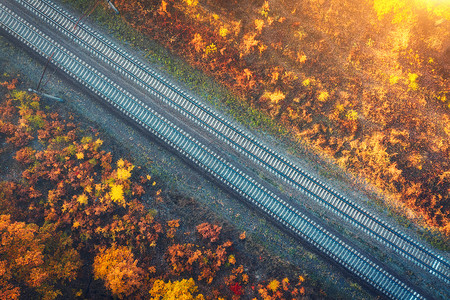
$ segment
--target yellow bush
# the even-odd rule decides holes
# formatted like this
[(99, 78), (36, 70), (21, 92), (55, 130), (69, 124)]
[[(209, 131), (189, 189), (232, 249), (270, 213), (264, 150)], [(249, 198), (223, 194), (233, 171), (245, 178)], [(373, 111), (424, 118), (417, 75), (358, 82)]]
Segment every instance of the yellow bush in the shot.
[(152, 289), (150, 290), (151, 300), (203, 300), (204, 296), (201, 294), (194, 296), (198, 289), (194, 281), (191, 277), (189, 280), (184, 279), (180, 281), (176, 281), (172, 282), (170, 280), (166, 283), (161, 280), (156, 280), (153, 285)]
[(234, 255), (229, 255), (228, 260), (229, 263), (233, 265), (236, 263), (236, 260)]
[(110, 196), (112, 201), (121, 203), (124, 202), (123, 187), (122, 185), (118, 184), (113, 184), (111, 185), (111, 189)]
[(254, 39), (256, 38), (257, 33), (254, 33), (250, 32), (250, 33), (245, 34), (239, 47), (241, 51), (241, 54), (247, 54), (251, 52), (252, 48), (258, 45), (259, 41)]
[(13, 99), (18, 100), (22, 102), (26, 97), (27, 95), (26, 91), (23, 91), (13, 90), (11, 93)]
[(262, 97), (270, 100), (270, 102), (277, 104), (278, 104), (278, 102), (284, 99), (285, 99), (285, 97), (284, 93), (278, 90), (273, 91), (275, 92), (268, 92), (266, 91)]
[(346, 114), (346, 116), (347, 120), (354, 121), (358, 119), (358, 115), (356, 111), (354, 110), (349, 110)]
[(260, 33), (261, 33), (264, 26), (264, 20), (258, 19), (257, 19), (254, 21), (256, 30)]
[(391, 77), (390, 75), (389, 82), (392, 86), (393, 85), (397, 83), (398, 83), (398, 82), (400, 78), (398, 76), (394, 75), (392, 75)]
[(97, 151), (99, 147), (103, 144), (103, 141), (101, 139), (97, 139), (94, 143), (94, 150)]
[(320, 93), (317, 98), (320, 102), (324, 102), (328, 100), (329, 96), (329, 93), (327, 91), (324, 91), (320, 92)]
[(117, 169), (117, 178), (120, 180), (126, 180), (130, 178), (131, 176), (131, 171), (133, 168), (134, 167), (130, 167), (128, 168), (121, 168)]
[(226, 37), (229, 32), (229, 30), (227, 28), (223, 27), (222, 26), (219, 30), (219, 35), (223, 37)]
[(124, 164), (124, 160), (122, 158), (117, 161), (117, 165), (119, 168), (123, 168), (125, 163)]
[(411, 16), (411, 4), (406, 0), (375, 0), (373, 5), (379, 19), (382, 20), (386, 15), (391, 14), (393, 15), (392, 23), (400, 23), (406, 19)]
[(196, 52), (200, 52), (205, 46), (205, 42), (203, 40), (202, 36), (200, 34), (196, 33), (190, 43), (191, 44), (193, 45)]
[(189, 6), (194, 7), (198, 4), (198, 0), (184, 0), (185, 3)]
[(303, 80), (302, 85), (306, 87), (310, 85), (311, 84), (311, 80), (309, 78), (305, 78), (307, 79)]
[(213, 43), (212, 43), (206, 47), (205, 50), (205, 55), (209, 55), (209, 54), (217, 52), (217, 46)]
[(80, 160), (84, 159), (84, 153), (83, 152), (79, 152), (77, 153), (76, 154), (76, 158)]
[(278, 289), (280, 285), (280, 283), (277, 279), (273, 280), (268, 284), (267, 288), (271, 290), (272, 292), (276, 292)]
[(418, 75), (414, 73), (410, 73), (408, 74), (409, 84), (409, 88), (413, 90), (417, 90), (418, 88), (418, 83), (416, 81), (418, 77)]
[(86, 205), (88, 203), (88, 199), (86, 195), (84, 193), (82, 194), (81, 195), (77, 197), (77, 202), (78, 202), (83, 205)]

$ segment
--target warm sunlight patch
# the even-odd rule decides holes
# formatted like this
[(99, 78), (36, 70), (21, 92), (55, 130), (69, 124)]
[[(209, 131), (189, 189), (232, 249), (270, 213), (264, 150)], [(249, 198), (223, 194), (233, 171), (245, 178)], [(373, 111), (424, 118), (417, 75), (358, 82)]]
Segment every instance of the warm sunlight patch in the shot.
[(427, 12), (446, 19), (449, 20), (450, 18), (450, 0), (417, 0), (413, 1), (405, 0), (374, 0), (374, 8), (377, 13), (379, 20), (383, 19), (387, 15), (392, 14), (393, 17), (392, 22), (395, 23), (399, 23), (407, 20), (414, 17), (421, 10), (426, 10)]

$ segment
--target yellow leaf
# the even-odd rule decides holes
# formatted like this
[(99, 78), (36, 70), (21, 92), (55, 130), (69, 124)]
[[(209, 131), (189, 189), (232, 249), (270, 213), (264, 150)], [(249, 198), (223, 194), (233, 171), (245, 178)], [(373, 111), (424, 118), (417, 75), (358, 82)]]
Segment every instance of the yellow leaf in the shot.
[(153, 283), (153, 287), (150, 291), (151, 298), (149, 298), (153, 300), (162, 299), (180, 299), (203, 300), (204, 296), (202, 294), (194, 295), (198, 292), (198, 288), (195, 284), (195, 281), (191, 278), (189, 279), (184, 279), (180, 281), (176, 281), (172, 282), (169, 279), (168, 284), (161, 280), (157, 280)]
[(262, 44), (258, 45), (259, 54), (263, 54), (261, 53), (267, 49), (267, 46), (261, 43)]
[(268, 13), (270, 10), (268, 1), (265, 1), (262, 7), (261, 12), (260, 12), (262, 16), (267, 17), (268, 15)]
[(95, 184), (95, 189), (97, 193), (103, 191), (103, 187), (102, 184)]
[(170, 15), (168, 11), (167, 12), (167, 7), (168, 3), (166, 1), (162, 0), (161, 5), (158, 10), (158, 13), (163, 16), (166, 14), (170, 17)]
[(243, 53), (244, 54), (248, 54), (254, 46), (257, 46), (259, 42), (258, 40), (255, 40), (255, 35), (256, 37), (257, 33), (250, 33), (252, 32), (245, 34), (240, 45), (240, 49)]
[(339, 112), (343, 112), (345, 108), (343, 104), (337, 104), (336, 106), (336, 110)]
[(97, 139), (94, 143), (94, 149), (97, 150), (103, 143), (104, 142), (100, 139)]
[(251, 71), (250, 70), (246, 68), (247, 69), (242, 70), (244, 71), (244, 75), (246, 75), (248, 81), (249, 80), (250, 80), (253, 75)]

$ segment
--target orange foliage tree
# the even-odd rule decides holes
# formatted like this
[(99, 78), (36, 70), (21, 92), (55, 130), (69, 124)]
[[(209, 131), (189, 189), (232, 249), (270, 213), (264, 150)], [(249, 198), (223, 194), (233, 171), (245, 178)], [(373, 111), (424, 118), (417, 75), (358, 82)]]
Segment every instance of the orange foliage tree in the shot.
[(211, 242), (217, 242), (219, 238), (220, 232), (222, 228), (217, 225), (213, 225), (205, 222), (205, 223), (198, 224), (196, 228), (199, 233), (202, 237), (203, 239), (207, 239)]
[(203, 300), (204, 296), (201, 294), (194, 295), (197, 293), (198, 288), (195, 284), (195, 281), (191, 278), (189, 279), (184, 279), (177, 281), (171, 282), (170, 280), (166, 283), (161, 280), (156, 280), (153, 284), (151, 291), (150, 289), (151, 300), (176, 300), (180, 299), (187, 300)]
[(71, 239), (55, 231), (53, 226), (49, 225), (40, 228), (34, 224), (26, 224), (22, 222), (12, 222), (9, 215), (0, 215), (0, 232), (1, 236), (0, 255), (0, 269), (1, 293), (5, 299), (18, 299), (22, 287), (34, 288), (42, 295), (43, 299), (54, 299), (61, 294), (61, 290), (55, 289), (54, 285), (66, 281), (74, 280), (81, 265), (78, 252), (73, 248)]
[(142, 286), (142, 280), (143, 270), (137, 266), (138, 261), (135, 259), (133, 254), (130, 249), (124, 246), (118, 246), (114, 244), (109, 248), (100, 248), (99, 252), (94, 259), (93, 270), (95, 279), (102, 279), (104, 282), (106, 287), (115, 295), (121, 299), (132, 294)]
[(171, 267), (172, 269), (172, 274), (179, 275), (186, 273), (193, 273), (198, 275), (198, 280), (205, 279), (207, 283), (211, 283), (213, 280), (217, 271), (223, 266), (227, 260), (227, 250), (232, 244), (232, 242), (228, 241), (221, 245), (218, 245), (215, 251), (208, 248), (199, 248), (192, 244), (175, 244), (170, 246), (167, 250), (166, 255), (166, 259)]
[[(183, 280), (177, 276), (183, 275), (196, 276), (200, 288), (207, 297), (218, 298), (222, 295), (244, 295), (243, 287), (251, 280), (249, 275), (243, 273), (244, 265), (235, 266), (241, 258), (233, 250), (231, 240), (215, 246), (221, 230), (220, 226), (207, 223), (200, 224), (196, 229), (201, 235), (191, 235), (192, 239), (199, 244), (178, 244), (181, 238), (175, 232), (187, 230), (180, 220), (162, 221), (169, 228), (164, 228), (155, 218), (155, 210), (151, 210), (138, 198), (148, 192), (155, 194), (155, 207), (162, 202), (161, 190), (149, 175), (135, 176), (136, 169), (133, 164), (123, 159), (113, 162), (113, 155), (101, 149), (104, 141), (96, 134), (91, 136), (81, 129), (82, 125), (72, 123), (73, 117), (70, 113), (64, 121), (53, 109), (41, 109), (41, 100), (35, 95), (15, 89), (19, 81), (9, 80), (0, 89), (5, 93), (0, 100), (0, 125), (1, 159), (14, 157), (18, 163), (13, 164), (14, 168), (0, 169), (1, 173), (18, 180), (0, 181), (0, 298), (17, 299), (24, 295), (39, 293), (43, 299), (88, 297), (91, 278), (101, 279), (109, 292), (116, 297), (137, 298), (150, 291), (153, 297), (163, 297), (161, 293), (180, 299), (179, 292), (184, 296), (202, 299), (193, 280)], [(16, 129), (27, 133), (23, 141), (16, 134)], [(250, 288), (245, 295), (257, 295)], [(94, 272), (85, 272), (85, 268), (92, 268)], [(200, 236), (209, 242), (203, 243)], [(173, 281), (168, 281), (169, 275)]]

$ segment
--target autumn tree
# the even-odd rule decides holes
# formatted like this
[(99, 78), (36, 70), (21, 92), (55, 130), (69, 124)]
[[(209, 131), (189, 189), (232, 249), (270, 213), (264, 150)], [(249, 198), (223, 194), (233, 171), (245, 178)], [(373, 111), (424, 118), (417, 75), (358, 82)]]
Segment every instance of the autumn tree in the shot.
[(227, 260), (227, 250), (232, 244), (231, 240), (217, 246), (216, 249), (206, 248), (200, 248), (193, 244), (175, 244), (170, 246), (167, 250), (166, 255), (166, 259), (172, 268), (172, 274), (179, 275), (187, 273), (198, 275), (197, 280), (205, 280), (209, 285), (214, 279), (216, 274), (225, 264)]
[(19, 283), (31, 287), (38, 287), (46, 278), (47, 274), (42, 270), (43, 260), (43, 251), (44, 247), (37, 238), (38, 228), (36, 225), (28, 225), (21, 223), (12, 222), (9, 215), (0, 215), (0, 225), (1, 243), (0, 247), (1, 259), (0, 263), (1, 269), (1, 277), (2, 295), (8, 295), (14, 299), (19, 299), (21, 288), (15, 284)]
[(55, 232), (53, 226), (45, 226), (41, 228), (34, 224), (26, 224), (23, 222), (12, 222), (9, 215), (0, 215), (0, 232), (1, 236), (0, 255), (0, 279), (2, 288), (1, 293), (16, 299), (20, 295), (21, 287), (33, 288), (41, 294), (44, 299), (54, 299), (62, 292), (54, 287), (65, 281), (70, 281), (76, 278), (76, 273), (80, 266), (80, 259), (77, 251), (72, 248), (72, 244), (70, 238)]
[(203, 300), (204, 296), (201, 294), (197, 294), (198, 288), (195, 284), (195, 281), (191, 278), (189, 279), (183, 279), (179, 281), (168, 281), (167, 283), (162, 280), (157, 280), (153, 283), (153, 287), (150, 291), (151, 300)]
[(102, 247), (94, 258), (93, 270), (95, 279), (100, 279), (104, 281), (106, 288), (121, 299), (131, 295), (142, 286), (142, 280), (143, 270), (137, 266), (138, 262), (129, 248), (114, 244), (108, 248)]
[(202, 237), (203, 238), (208, 240), (212, 242), (218, 241), (219, 237), (222, 227), (221, 227), (217, 225), (213, 225), (205, 222), (205, 223), (198, 224), (196, 228), (199, 233)]

